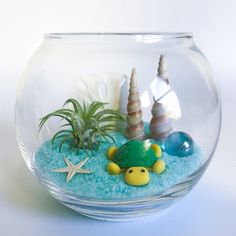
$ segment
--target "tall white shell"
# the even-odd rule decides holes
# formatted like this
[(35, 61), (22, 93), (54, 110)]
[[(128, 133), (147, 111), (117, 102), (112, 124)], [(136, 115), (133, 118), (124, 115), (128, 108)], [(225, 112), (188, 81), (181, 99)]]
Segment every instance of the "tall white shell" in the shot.
[(130, 79), (129, 90), (128, 100), (127, 109), (127, 125), (126, 134), (128, 138), (128, 139), (132, 139), (141, 140), (144, 138), (144, 124), (142, 118), (141, 102), (140, 101), (139, 95), (136, 78), (136, 72), (135, 68), (133, 68)]
[(162, 103), (166, 111), (167, 114), (168, 112), (168, 117), (172, 119), (179, 119), (181, 116), (181, 111), (179, 101), (176, 94), (173, 90), (169, 81), (166, 59), (164, 55), (161, 55), (159, 60), (158, 67), (157, 71), (158, 73), (155, 79), (151, 82), (150, 87), (155, 101)]
[(166, 138), (172, 130), (172, 123), (168, 113), (167, 112), (163, 104), (157, 101), (154, 101), (151, 112), (152, 114), (152, 118), (150, 122), (150, 126), (151, 138), (158, 140), (162, 140)]
[(160, 55), (159, 63), (158, 68), (158, 76), (165, 82), (167, 83), (165, 84), (169, 84), (168, 73), (167, 69), (166, 60), (164, 55)]

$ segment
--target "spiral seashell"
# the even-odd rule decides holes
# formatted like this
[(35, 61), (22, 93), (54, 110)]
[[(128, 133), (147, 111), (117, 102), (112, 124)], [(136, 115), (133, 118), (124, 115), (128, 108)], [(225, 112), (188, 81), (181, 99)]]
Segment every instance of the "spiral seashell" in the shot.
[(140, 100), (139, 95), (136, 78), (136, 71), (133, 67), (130, 79), (129, 91), (127, 109), (127, 125), (126, 134), (128, 139), (133, 139), (142, 140), (144, 137), (144, 124), (142, 120), (142, 115), (141, 104)]
[(168, 74), (167, 69), (165, 57), (164, 55), (160, 55), (159, 63), (158, 68), (158, 76), (164, 81), (168, 84), (169, 84)]
[(154, 103), (151, 110), (152, 116), (152, 118), (149, 125), (151, 134), (151, 138), (159, 140), (162, 140), (166, 138), (172, 130), (171, 120), (168, 115), (166, 110), (162, 103), (159, 102), (154, 100)]

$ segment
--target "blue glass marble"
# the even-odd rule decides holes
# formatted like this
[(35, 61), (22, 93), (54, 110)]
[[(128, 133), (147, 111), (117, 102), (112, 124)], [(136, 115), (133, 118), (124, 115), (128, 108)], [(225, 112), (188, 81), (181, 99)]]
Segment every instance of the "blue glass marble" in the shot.
[(182, 157), (192, 155), (194, 150), (194, 144), (193, 140), (188, 134), (184, 132), (179, 131), (177, 132), (171, 133), (167, 138), (165, 142), (165, 150), (169, 155)]

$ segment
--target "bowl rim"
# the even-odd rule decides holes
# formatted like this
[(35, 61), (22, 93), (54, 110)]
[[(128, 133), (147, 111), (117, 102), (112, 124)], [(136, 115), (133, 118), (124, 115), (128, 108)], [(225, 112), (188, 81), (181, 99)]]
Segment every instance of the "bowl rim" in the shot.
[(63, 32), (55, 32), (53, 33), (45, 33), (44, 36), (45, 39), (66, 39), (70, 38), (71, 39), (73, 38), (90, 37), (137, 37), (143, 36), (148, 37), (154, 37), (162, 39), (165, 38), (171, 39), (182, 38), (192, 38), (194, 33), (190, 32)]

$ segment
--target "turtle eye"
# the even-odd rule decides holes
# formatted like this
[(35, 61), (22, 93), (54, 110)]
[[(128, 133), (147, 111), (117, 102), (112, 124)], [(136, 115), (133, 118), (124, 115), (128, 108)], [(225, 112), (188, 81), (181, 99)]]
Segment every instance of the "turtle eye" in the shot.
[(145, 171), (145, 169), (141, 169), (141, 172), (144, 173)]
[(132, 173), (133, 171), (131, 168), (128, 172), (128, 173)]

